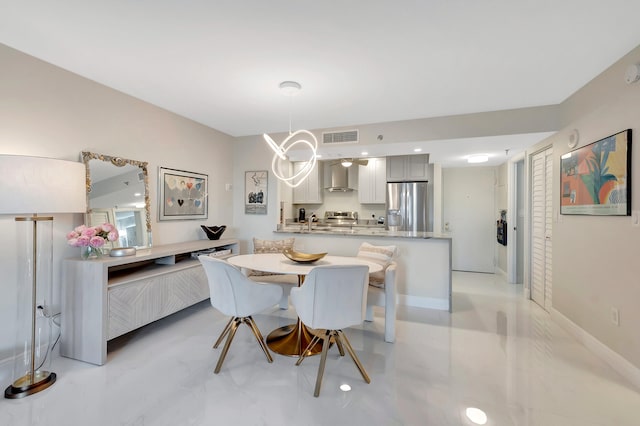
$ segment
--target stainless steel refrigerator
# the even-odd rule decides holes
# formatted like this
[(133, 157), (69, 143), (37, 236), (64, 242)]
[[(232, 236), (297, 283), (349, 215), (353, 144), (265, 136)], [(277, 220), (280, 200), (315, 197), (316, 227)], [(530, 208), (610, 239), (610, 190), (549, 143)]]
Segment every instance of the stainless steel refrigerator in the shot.
[(426, 232), (428, 224), (427, 215), (427, 188), (428, 182), (397, 182), (387, 183), (386, 200), (386, 229), (394, 231), (405, 231)]

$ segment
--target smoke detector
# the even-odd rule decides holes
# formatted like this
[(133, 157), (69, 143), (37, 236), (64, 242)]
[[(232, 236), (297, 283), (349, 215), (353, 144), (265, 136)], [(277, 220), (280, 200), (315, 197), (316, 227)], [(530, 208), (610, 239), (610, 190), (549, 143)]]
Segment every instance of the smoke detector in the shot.
[(638, 64), (631, 64), (627, 69), (625, 73), (625, 81), (627, 84), (631, 84), (639, 80), (640, 80), (640, 65)]
[(577, 129), (573, 129), (570, 133), (568, 139), (568, 147), (571, 148), (575, 148), (577, 145), (579, 141), (579, 134)]

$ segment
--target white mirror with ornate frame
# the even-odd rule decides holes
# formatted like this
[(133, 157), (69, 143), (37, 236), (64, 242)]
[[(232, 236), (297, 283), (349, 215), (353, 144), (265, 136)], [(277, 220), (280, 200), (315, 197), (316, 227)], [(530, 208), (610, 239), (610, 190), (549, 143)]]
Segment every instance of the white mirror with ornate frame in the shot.
[(93, 226), (107, 222), (114, 224), (119, 232), (119, 240), (113, 242), (113, 247), (129, 247), (146, 248), (151, 246), (151, 222), (147, 162), (126, 159), (106, 155), (82, 151), (82, 159), (86, 167), (87, 215), (86, 221), (88, 226)]

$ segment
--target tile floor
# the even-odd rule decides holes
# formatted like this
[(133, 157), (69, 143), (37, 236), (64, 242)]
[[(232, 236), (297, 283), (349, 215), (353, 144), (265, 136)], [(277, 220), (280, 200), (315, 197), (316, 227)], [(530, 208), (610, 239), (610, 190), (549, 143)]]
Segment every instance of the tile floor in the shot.
[[(330, 353), (320, 398), (312, 397), (319, 357), (308, 359), (298, 368), (294, 359), (274, 354), (274, 364), (268, 364), (247, 327), (239, 330), (219, 376), (212, 373), (220, 351), (210, 347), (228, 320), (204, 302), (111, 342), (108, 363), (100, 367), (56, 356), (51, 364), (59, 379), (51, 388), (21, 400), (0, 400), (0, 425), (17, 426), (51, 425), (55, 426), (256, 425), (473, 425), (465, 413), (466, 407), (476, 407), (487, 413), (486, 425), (609, 426), (639, 425), (640, 392), (551, 321), (549, 315), (523, 298), (521, 285), (509, 285), (493, 274), (454, 273), (454, 313), (399, 307), (396, 344), (383, 343), (382, 311), (377, 311), (375, 321), (346, 332), (373, 382), (365, 384), (349, 357), (340, 358), (335, 347)], [(294, 310), (282, 311), (275, 308), (255, 317), (264, 335), (294, 318)], [(351, 385), (351, 392), (342, 392), (338, 387), (345, 382)]]

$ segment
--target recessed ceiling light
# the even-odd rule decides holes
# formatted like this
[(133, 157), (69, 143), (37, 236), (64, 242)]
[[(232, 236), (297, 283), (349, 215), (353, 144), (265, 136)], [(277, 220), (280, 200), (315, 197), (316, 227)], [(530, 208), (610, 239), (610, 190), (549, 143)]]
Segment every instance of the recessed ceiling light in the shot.
[(489, 157), (487, 154), (475, 154), (477, 155), (472, 155), (467, 158), (468, 163), (483, 163), (488, 161)]
[(467, 408), (465, 413), (469, 420), (475, 424), (482, 425), (486, 424), (488, 419), (486, 413), (478, 408), (470, 407), (468, 408)]
[(323, 156), (320, 154), (316, 154), (316, 158), (320, 158)]
[(140, 197), (142, 194), (138, 192), (137, 192), (133, 194), (135, 197)]
[(340, 384), (340, 390), (345, 391), (343, 392), (347, 392), (351, 390), (351, 389), (350, 385), (346, 384), (342, 384), (341, 386)]
[(360, 153), (362, 154), (361, 155), (365, 156), (368, 155), (368, 152), (364, 151)]
[(416, 148), (412, 151), (416, 152), (420, 152), (423, 150), (420, 148)]

